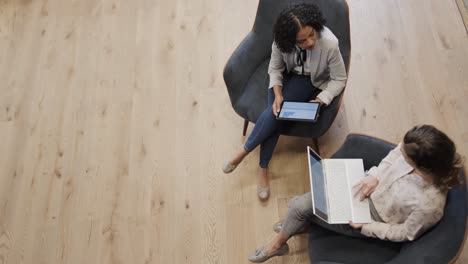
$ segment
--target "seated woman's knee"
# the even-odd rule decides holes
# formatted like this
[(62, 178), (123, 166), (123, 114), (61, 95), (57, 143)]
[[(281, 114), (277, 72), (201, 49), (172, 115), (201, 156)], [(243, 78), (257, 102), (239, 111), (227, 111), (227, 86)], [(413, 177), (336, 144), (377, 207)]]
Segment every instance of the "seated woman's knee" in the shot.
[(288, 205), (290, 212), (299, 217), (307, 217), (307, 213), (309, 212), (312, 207), (311, 196), (310, 198), (310, 193), (306, 193), (306, 194), (299, 196), (294, 197), (289, 203)]

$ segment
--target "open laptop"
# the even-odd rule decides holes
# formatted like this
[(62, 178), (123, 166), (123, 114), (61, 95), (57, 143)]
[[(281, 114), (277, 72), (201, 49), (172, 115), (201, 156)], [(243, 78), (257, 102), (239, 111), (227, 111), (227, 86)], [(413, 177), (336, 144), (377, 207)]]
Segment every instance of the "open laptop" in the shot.
[(312, 200), (314, 214), (321, 219), (330, 224), (347, 224), (350, 220), (354, 223), (371, 223), (371, 218), (369, 204), (368, 200), (360, 201), (360, 195), (356, 195), (353, 186), (365, 177), (365, 174), (362, 159), (323, 159), (309, 147), (307, 147)]

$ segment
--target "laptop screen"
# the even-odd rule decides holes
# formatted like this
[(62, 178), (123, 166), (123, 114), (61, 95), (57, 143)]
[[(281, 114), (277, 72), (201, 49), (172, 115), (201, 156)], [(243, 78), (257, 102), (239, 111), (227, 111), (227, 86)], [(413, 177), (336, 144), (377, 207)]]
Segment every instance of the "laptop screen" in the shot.
[(310, 164), (309, 165), (311, 177), (313, 191), (314, 209), (315, 214), (325, 220), (328, 220), (328, 211), (326, 194), (325, 187), (325, 182), (321, 160), (320, 156), (319, 156), (310, 148), (308, 148), (308, 152)]

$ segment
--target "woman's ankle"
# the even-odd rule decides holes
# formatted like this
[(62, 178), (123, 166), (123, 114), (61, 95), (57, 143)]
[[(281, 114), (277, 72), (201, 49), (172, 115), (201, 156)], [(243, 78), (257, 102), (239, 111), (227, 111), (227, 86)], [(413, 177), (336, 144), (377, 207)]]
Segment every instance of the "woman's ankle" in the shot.
[(260, 185), (261, 187), (265, 187), (269, 185), (268, 169), (266, 168), (260, 168), (259, 173), (259, 179)]
[(277, 235), (274, 239), (267, 244), (266, 250), (270, 253), (275, 251), (282, 247), (282, 246), (288, 241), (281, 238)]
[(238, 150), (233, 158), (233, 159), (230, 160), (230, 164), (235, 165), (236, 165), (240, 164), (243, 160), (243, 159), (250, 153), (246, 151), (244, 147), (243, 147), (239, 150)]
[(259, 170), (259, 176), (266, 177), (268, 176), (268, 168), (264, 168), (260, 167)]

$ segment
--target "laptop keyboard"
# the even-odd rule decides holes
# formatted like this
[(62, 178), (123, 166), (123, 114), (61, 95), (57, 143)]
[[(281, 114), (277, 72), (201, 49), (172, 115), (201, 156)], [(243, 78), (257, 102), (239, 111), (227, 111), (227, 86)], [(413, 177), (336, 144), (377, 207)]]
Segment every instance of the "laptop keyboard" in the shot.
[(330, 220), (334, 222), (348, 223), (348, 221), (352, 218), (350, 202), (350, 197), (347, 179), (346, 174), (346, 163), (342, 160), (338, 160), (329, 159), (325, 160), (324, 159), (326, 179), (327, 181), (328, 197), (330, 212)]

